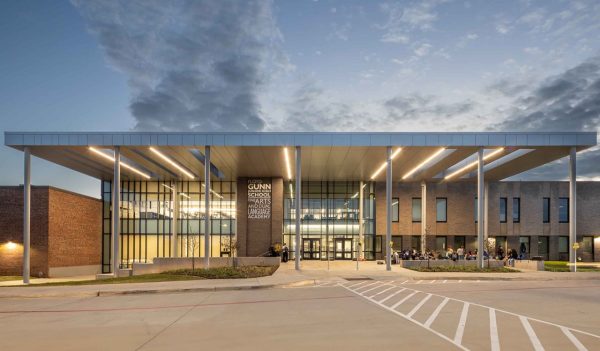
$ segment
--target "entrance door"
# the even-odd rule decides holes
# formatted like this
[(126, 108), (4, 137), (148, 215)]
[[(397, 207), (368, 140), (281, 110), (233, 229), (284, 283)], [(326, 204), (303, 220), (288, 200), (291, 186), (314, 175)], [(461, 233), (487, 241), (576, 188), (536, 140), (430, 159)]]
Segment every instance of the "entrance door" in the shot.
[(319, 239), (303, 239), (303, 247), (302, 258), (306, 260), (316, 260), (320, 259), (320, 246), (321, 240)]
[(350, 239), (336, 238), (335, 241), (335, 245), (334, 250), (335, 248), (334, 256), (336, 260), (351, 260), (352, 258), (352, 240)]

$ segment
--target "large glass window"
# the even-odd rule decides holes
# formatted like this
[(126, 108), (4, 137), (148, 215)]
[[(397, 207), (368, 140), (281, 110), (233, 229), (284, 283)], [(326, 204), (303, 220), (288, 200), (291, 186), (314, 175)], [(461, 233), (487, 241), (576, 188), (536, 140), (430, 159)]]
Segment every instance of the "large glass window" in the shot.
[(475, 197), (474, 200), (474, 220), (477, 224), (478, 220), (478, 197)]
[[(366, 259), (374, 259), (376, 250), (380, 250), (379, 243), (375, 241), (375, 228), (374, 183), (364, 183), (362, 190), (358, 181), (304, 181), (302, 185), (301, 233), (302, 239), (320, 239), (319, 249), (321, 254), (311, 256), (325, 260), (329, 257), (333, 259), (343, 248), (344, 252), (337, 256), (345, 259), (356, 258), (359, 236), (359, 221), (360, 191), (363, 191), (364, 238), (362, 250)], [(293, 245), (295, 233), (295, 211), (294, 200), (295, 182), (284, 182), (284, 242)], [(293, 251), (290, 245), (291, 257), (293, 260)]]
[(455, 250), (462, 247), (464, 250), (466, 247), (466, 240), (465, 236), (455, 236), (454, 239), (454, 248)]
[[(175, 204), (178, 203), (178, 252), (181, 257), (200, 256), (204, 251), (204, 241), (200, 238), (204, 231), (206, 220), (210, 221), (211, 234), (209, 248), (211, 256), (230, 256), (235, 245), (236, 211), (236, 182), (212, 182), (209, 194), (211, 202), (211, 217), (207, 219), (204, 204), (206, 194), (204, 183), (200, 181), (165, 182), (161, 181), (132, 181), (121, 181), (120, 225), (121, 229), (121, 267), (128, 268), (135, 262), (151, 262), (154, 257), (168, 257), (172, 256), (171, 237)], [(110, 181), (106, 181), (102, 183), (103, 217), (103, 272), (110, 272), (110, 219), (112, 214), (110, 210), (111, 196), (110, 189), (112, 185)], [(177, 200), (172, 197), (175, 186), (179, 195)]]
[(444, 254), (444, 253), (447, 249), (447, 237), (445, 236), (436, 236), (436, 245), (435, 249), (438, 253), (442, 253), (443, 256)]
[(395, 222), (399, 222), (399, 198), (392, 198), (392, 221)]
[(561, 253), (568, 253), (569, 251), (569, 237), (567, 236), (561, 236), (559, 237), (558, 246), (558, 252)]
[(562, 223), (568, 223), (569, 221), (569, 198), (562, 197), (560, 198), (559, 199), (559, 222)]
[(499, 218), (501, 223), (506, 223), (507, 221), (507, 198), (503, 197), (500, 198), (499, 207)]
[(417, 235), (413, 235), (412, 237), (411, 235), (411, 245), (410, 249), (414, 249), (420, 251), (421, 247), (421, 236)]
[(550, 198), (545, 197), (544, 199), (543, 197), (543, 223), (549, 223), (550, 221)]
[(548, 260), (549, 248), (549, 237), (547, 236), (539, 236), (538, 239), (538, 254), (540, 257), (541, 255), (544, 260)]
[(421, 222), (421, 198), (412, 198), (412, 222)]
[(447, 220), (447, 199), (445, 198), (437, 198), (436, 201), (436, 221), (439, 222), (446, 222)]
[(512, 219), (513, 223), (519, 223), (520, 221), (521, 214), (520, 207), (520, 199), (519, 197), (515, 197), (514, 199), (513, 197), (512, 210)]
[(525, 258), (529, 258), (526, 256), (529, 254), (530, 250), (530, 237), (528, 236), (520, 236), (519, 239), (519, 246), (518, 253), (521, 255), (525, 255), (524, 259)]
[(595, 239), (591, 236), (584, 236), (582, 239), (581, 252), (584, 254), (593, 255), (594, 251), (593, 244), (593, 239)]

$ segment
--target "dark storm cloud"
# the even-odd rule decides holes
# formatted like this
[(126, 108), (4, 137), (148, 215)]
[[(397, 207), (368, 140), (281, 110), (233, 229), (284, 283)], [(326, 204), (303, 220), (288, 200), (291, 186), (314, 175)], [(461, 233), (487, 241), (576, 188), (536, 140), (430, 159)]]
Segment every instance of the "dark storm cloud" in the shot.
[(259, 0), (253, 1), (159, 1), (76, 1), (75, 4), (85, 18), (91, 31), (97, 35), (111, 65), (126, 75), (132, 91), (131, 108), (138, 130), (200, 130), (229, 131), (262, 130), (265, 125), (258, 99), (258, 95), (272, 73), (284, 60), (279, 48), (280, 37), (271, 12), (271, 2)]
[[(514, 102), (514, 107), (511, 111), (511, 115), (506, 120), (491, 127), (492, 130), (527, 131), (598, 131), (600, 124), (600, 57), (594, 57), (560, 74), (546, 79), (538, 86), (530, 88), (530, 93), (520, 95)], [(587, 177), (600, 177), (600, 150), (596, 149), (578, 155), (578, 174)], [(544, 166), (524, 174), (525, 178), (546, 179), (558, 179), (568, 176), (566, 159), (555, 163)]]

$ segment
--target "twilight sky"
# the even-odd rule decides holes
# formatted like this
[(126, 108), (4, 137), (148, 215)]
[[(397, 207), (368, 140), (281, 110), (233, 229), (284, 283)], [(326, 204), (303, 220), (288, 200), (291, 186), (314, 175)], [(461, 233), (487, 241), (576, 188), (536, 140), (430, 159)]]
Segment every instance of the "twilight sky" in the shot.
[[(53, 131), (191, 130), (243, 131), (598, 131), (600, 124), (600, 2), (596, 1), (326, 1), (322, 0), (256, 1), (42, 1), (4, 0), (0, 5), (0, 110), (0, 130)], [(100, 193), (97, 181), (40, 160), (33, 161), (33, 184), (49, 184), (95, 196)], [(22, 184), (22, 153), (2, 147), (0, 184)], [(580, 154), (578, 168), (580, 179), (600, 179), (600, 151), (596, 149)], [(564, 160), (515, 177), (515, 179), (565, 179), (568, 170)]]

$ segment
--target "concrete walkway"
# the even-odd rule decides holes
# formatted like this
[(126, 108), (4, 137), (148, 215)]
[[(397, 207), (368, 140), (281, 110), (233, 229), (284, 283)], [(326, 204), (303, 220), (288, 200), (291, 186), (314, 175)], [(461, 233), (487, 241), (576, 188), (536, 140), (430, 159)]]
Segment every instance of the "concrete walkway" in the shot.
[[(567, 272), (539, 272), (503, 273), (452, 273), (448, 272), (432, 273), (417, 272), (394, 265), (391, 271), (385, 271), (385, 265), (378, 265), (375, 261), (359, 262), (358, 271), (356, 267), (356, 262), (348, 261), (333, 261), (329, 263), (318, 261), (303, 261), (299, 272), (295, 270), (293, 262), (283, 263), (280, 267), (272, 276), (247, 279), (220, 279), (158, 282), (64, 286), (32, 286), (24, 287), (20, 281), (0, 282), (0, 298), (15, 297), (32, 298), (36, 297), (99, 296), (153, 293), (194, 292), (209, 291), (253, 289), (283, 287), (306, 286), (320, 284), (324, 282), (341, 282), (353, 279), (402, 279), (414, 281), (427, 280), (490, 280), (523, 281), (576, 280), (600, 280), (600, 273), (592, 272), (571, 273)], [(32, 280), (33, 285), (43, 283), (94, 279), (88, 275), (82, 277), (37, 279)]]

